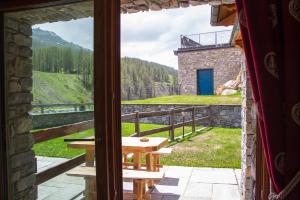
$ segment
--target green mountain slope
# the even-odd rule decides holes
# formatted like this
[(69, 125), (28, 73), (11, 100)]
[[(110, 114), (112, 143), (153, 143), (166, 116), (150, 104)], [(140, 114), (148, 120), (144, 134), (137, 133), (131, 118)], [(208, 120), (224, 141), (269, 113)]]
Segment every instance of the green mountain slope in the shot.
[[(86, 99), (90, 99), (90, 95), (85, 96), (85, 93), (92, 93), (93, 89), (93, 52), (73, 43), (66, 41), (55, 33), (37, 28), (33, 30), (33, 55), (32, 59), (33, 63), (33, 68), (36, 72), (34, 77), (34, 94), (36, 102), (40, 101), (44, 103), (75, 103), (83, 101), (86, 102)], [(123, 100), (140, 99), (155, 97), (157, 94), (169, 95), (168, 93), (177, 83), (177, 71), (173, 68), (164, 65), (135, 58), (125, 57), (121, 59), (121, 95)], [(77, 88), (79, 92), (73, 92)], [(46, 72), (44, 73), (37, 73), (39, 72)]]
[(39, 28), (34, 28), (32, 34), (33, 44), (33, 48), (38, 48), (52, 46), (59, 47), (70, 48), (76, 50), (85, 49), (83, 50), (89, 51), (91, 51), (76, 44), (67, 41), (62, 38), (55, 33), (50, 31), (43, 30)]
[(69, 103), (85, 103), (92, 102), (92, 93), (84, 88), (80, 79), (77, 75), (66, 74), (56, 73), (50, 73), (34, 71), (33, 74), (33, 90), (34, 104), (46, 104)]

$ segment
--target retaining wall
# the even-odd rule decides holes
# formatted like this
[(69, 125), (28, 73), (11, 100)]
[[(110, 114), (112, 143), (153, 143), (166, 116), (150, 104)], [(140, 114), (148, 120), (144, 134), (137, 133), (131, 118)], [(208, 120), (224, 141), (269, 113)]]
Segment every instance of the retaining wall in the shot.
[[(241, 127), (241, 105), (213, 105), (205, 106), (201, 105), (179, 104), (181, 105), (176, 104), (172, 105), (160, 104), (151, 105), (147, 104), (124, 104), (121, 108), (122, 114), (125, 114), (137, 112), (146, 112), (167, 110), (195, 106), (193, 107), (197, 107), (196, 112), (196, 118), (204, 117), (210, 114), (211, 118), (210, 119), (202, 120), (196, 123), (196, 125), (202, 125), (206, 126), (210, 125), (216, 127), (237, 128)], [(32, 115), (33, 119), (33, 127), (34, 129), (51, 127), (65, 125), (93, 119), (94, 118), (93, 111), (85, 111), (83, 112), (74, 112), (64, 113), (46, 114)], [(169, 116), (165, 115), (167, 116), (143, 118), (139, 120), (143, 123), (163, 124), (165, 125), (169, 124)], [(191, 120), (191, 112), (186, 113), (180, 113), (176, 114), (175, 119), (175, 123), (183, 122), (183, 115), (186, 121)]]
[(76, 112), (60, 113), (48, 114), (44, 114), (32, 115), (33, 123), (33, 128), (36, 129), (52, 127), (65, 125), (68, 124), (76, 123), (78, 122), (90, 120), (94, 118), (94, 112), (92, 111), (85, 111), (81, 112)]
[[(193, 107), (191, 106), (197, 107), (196, 112), (196, 118), (204, 117), (210, 114), (211, 118), (206, 120), (201, 120), (195, 125), (202, 125), (207, 126), (210, 122), (211, 126), (217, 127), (236, 128), (241, 128), (241, 105), (213, 105), (205, 106), (201, 105), (179, 104), (181, 105), (175, 104), (157, 104), (153, 105), (149, 104), (127, 104), (122, 106), (122, 114), (126, 114), (136, 112), (136, 111), (141, 112), (147, 112), (156, 111), (169, 110), (173, 108), (175, 109), (187, 107)], [(143, 118), (139, 120), (144, 123), (165, 124), (169, 124), (169, 115), (159, 117), (155, 117)], [(188, 113), (178, 114), (177, 113), (175, 119), (175, 123), (182, 122), (184, 116), (186, 121), (191, 120), (191, 112)]]

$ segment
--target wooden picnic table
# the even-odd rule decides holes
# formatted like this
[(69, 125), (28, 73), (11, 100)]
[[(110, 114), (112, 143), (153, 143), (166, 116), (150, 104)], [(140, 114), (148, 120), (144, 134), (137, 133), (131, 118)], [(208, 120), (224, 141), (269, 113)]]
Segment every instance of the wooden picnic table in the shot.
[[(141, 137), (122, 137), (122, 153), (126, 154), (133, 153), (133, 168), (138, 170), (142, 168), (141, 157), (142, 153), (146, 155), (146, 167), (147, 171), (153, 171), (152, 166), (151, 152), (157, 151), (168, 144), (168, 138), (156, 137), (149, 137), (147, 142), (141, 141)], [(85, 160), (86, 162), (86, 166), (92, 167), (94, 166), (95, 150), (95, 141), (77, 141), (75, 142), (71, 142), (67, 145), (71, 148), (86, 149), (86, 155)], [(96, 199), (96, 180), (92, 178), (86, 177), (86, 188), (84, 194), (86, 199)], [(133, 188), (134, 188), (133, 192), (136, 194), (138, 192), (136, 183), (134, 182)], [(153, 182), (149, 182), (148, 185), (153, 186)]]

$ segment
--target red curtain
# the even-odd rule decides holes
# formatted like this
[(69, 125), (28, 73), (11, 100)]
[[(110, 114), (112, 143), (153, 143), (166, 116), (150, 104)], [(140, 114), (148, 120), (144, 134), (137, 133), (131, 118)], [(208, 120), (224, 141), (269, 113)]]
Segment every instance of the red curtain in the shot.
[[(277, 194), (285, 188), (300, 170), (300, 0), (268, 1), (256, 0), (236, 0), (238, 11), (239, 25), (242, 35), (246, 59), (247, 68), (250, 78), (253, 90), (253, 94), (258, 112), (258, 121), (265, 155), (267, 160), (267, 164), (273, 187)], [(285, 199), (289, 199), (296, 200), (300, 199), (300, 183), (298, 183)]]

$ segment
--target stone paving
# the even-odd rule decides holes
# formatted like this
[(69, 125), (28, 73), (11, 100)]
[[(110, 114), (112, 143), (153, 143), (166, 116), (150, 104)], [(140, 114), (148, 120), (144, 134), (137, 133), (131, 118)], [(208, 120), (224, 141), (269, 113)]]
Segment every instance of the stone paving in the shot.
[[(164, 168), (165, 172), (165, 178), (161, 181), (157, 183), (155, 188), (148, 192), (151, 196), (151, 200), (240, 200), (239, 186), (241, 169), (210, 168), (178, 167), (180, 166), (168, 166)], [(82, 192), (84, 189), (84, 181), (82, 178), (72, 177), (63, 174), (42, 184), (38, 188), (38, 200), (69, 200), (71, 199), (76, 200), (82, 199)], [(66, 160), (65, 159), (57, 158), (52, 158), (38, 157), (38, 171), (40, 171), (58, 164)], [(132, 183), (128, 182), (123, 182), (124, 194), (124, 199), (132, 199)]]

